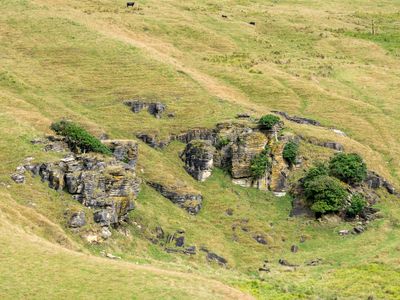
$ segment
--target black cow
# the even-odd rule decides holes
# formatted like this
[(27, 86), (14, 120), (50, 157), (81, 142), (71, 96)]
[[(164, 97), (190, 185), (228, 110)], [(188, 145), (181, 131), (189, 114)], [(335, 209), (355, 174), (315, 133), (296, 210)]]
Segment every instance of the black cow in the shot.
[(127, 7), (134, 7), (135, 3), (136, 2), (127, 2)]
[(228, 18), (228, 16), (226, 15), (222, 15), (222, 18)]
[(250, 22), (249, 23), (249, 24), (255, 26), (256, 24), (256, 22), (252, 22), (254, 21)]

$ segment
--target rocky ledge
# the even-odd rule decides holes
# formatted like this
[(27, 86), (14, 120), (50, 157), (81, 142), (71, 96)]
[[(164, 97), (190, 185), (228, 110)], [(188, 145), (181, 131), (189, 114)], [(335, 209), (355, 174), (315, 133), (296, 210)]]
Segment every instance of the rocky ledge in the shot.
[(172, 203), (176, 204), (191, 214), (197, 214), (200, 210), (202, 206), (202, 202), (203, 198), (201, 194), (189, 193), (180, 191), (180, 189), (176, 187), (171, 187), (154, 182), (147, 182), (147, 184), (153, 188), (163, 196), (171, 201)]
[(128, 106), (129, 106), (134, 113), (138, 113), (144, 109), (147, 109), (148, 113), (152, 115), (157, 118), (161, 118), (163, 114), (166, 109), (166, 105), (160, 102), (145, 102), (138, 100), (128, 100), (123, 103)]

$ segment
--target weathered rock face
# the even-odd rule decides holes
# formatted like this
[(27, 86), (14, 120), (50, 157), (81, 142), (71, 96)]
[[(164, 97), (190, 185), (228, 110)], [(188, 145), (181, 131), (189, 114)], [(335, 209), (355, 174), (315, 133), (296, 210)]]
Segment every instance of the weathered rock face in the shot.
[(138, 156), (138, 145), (137, 143), (133, 141), (117, 140), (103, 140), (102, 142), (111, 149), (115, 158), (118, 160), (126, 163), (135, 168), (137, 160)]
[(26, 169), (41, 177), (42, 181), (47, 182), (50, 188), (60, 191), (64, 190), (73, 195), (74, 199), (78, 200), (82, 204), (86, 206), (97, 210), (94, 216), (94, 221), (105, 226), (116, 225), (126, 219), (127, 215), (134, 207), (133, 201), (138, 194), (140, 181), (136, 176), (134, 167), (121, 162), (114, 158), (105, 159), (104, 157), (96, 156), (88, 154), (82, 155), (77, 155), (71, 154), (59, 161), (50, 163), (32, 164), (27, 165)]
[(194, 140), (206, 140), (210, 141), (213, 145), (216, 143), (217, 137), (217, 133), (215, 130), (211, 129), (201, 128), (196, 128), (198, 129), (193, 129), (181, 134), (173, 135), (171, 136), (171, 140), (175, 140), (180, 141), (184, 143), (188, 143)]
[(196, 214), (201, 210), (202, 202), (203, 198), (201, 194), (196, 194), (181, 192), (177, 188), (173, 187), (168, 187), (163, 185), (159, 183), (151, 182), (147, 183), (163, 196), (168, 199), (175, 204), (186, 210), (191, 214)]
[(258, 154), (262, 152), (267, 144), (268, 140), (266, 136), (260, 132), (256, 132), (250, 131), (249, 133), (242, 136), (232, 146), (232, 165), (231, 174), (234, 179), (247, 178), (252, 176), (250, 168), (251, 164), (251, 160)]
[(194, 140), (188, 143), (183, 153), (182, 154), (182, 158), (185, 163), (185, 169), (191, 176), (200, 181), (204, 181), (211, 175), (213, 166), (213, 158), (215, 150), (210, 141)]
[(367, 175), (367, 177), (364, 182), (368, 187), (373, 189), (384, 188), (391, 194), (395, 194), (397, 193), (393, 185), (386, 180), (386, 179), (374, 172), (370, 171), (369, 171)]
[(47, 136), (45, 137), (32, 140), (31, 143), (35, 145), (43, 145), (43, 150), (47, 152), (47, 151), (60, 152), (66, 152), (70, 150), (67, 141), (65, 137), (59, 136)]
[(157, 118), (161, 118), (163, 113), (166, 109), (166, 105), (160, 102), (145, 102), (137, 100), (129, 100), (124, 102), (125, 105), (129, 106), (134, 113), (138, 113), (144, 109), (147, 109), (150, 114)]
[(167, 146), (170, 142), (170, 140), (159, 140), (158, 136), (157, 135), (142, 133), (141, 133), (136, 136), (138, 138), (151, 147), (157, 149), (162, 149)]
[(83, 211), (77, 211), (79, 212), (75, 212), (72, 214), (68, 223), (69, 227), (74, 228), (78, 228), (84, 226), (86, 223), (86, 219), (85, 212)]
[(291, 116), (285, 112), (279, 111), (272, 111), (272, 112), (280, 115), (287, 119), (287, 120), (301, 124), (311, 125), (316, 126), (321, 126), (321, 123), (315, 120), (310, 119), (297, 116)]

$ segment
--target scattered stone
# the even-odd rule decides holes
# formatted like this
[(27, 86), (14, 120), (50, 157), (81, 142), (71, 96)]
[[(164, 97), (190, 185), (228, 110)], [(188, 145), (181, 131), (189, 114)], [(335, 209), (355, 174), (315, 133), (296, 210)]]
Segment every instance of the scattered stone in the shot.
[(260, 272), (270, 272), (270, 269), (267, 267), (262, 267), (257, 270)]
[(98, 244), (100, 240), (98, 235), (94, 234), (88, 234), (84, 236), (85, 239), (88, 243), (93, 244)]
[(106, 240), (107, 239), (111, 237), (112, 235), (111, 231), (110, 231), (109, 227), (105, 226), (103, 227), (102, 228), (101, 233), (101, 237)]
[(283, 259), (279, 259), (279, 264), (283, 265), (284, 266), (292, 267), (296, 267), (299, 265), (292, 264), (287, 261), (288, 260)]
[(255, 236), (254, 237), (254, 238), (257, 242), (261, 244), (266, 245), (267, 243), (266, 239), (261, 235), (257, 235)]
[(181, 156), (182, 159), (185, 163), (185, 168), (188, 173), (194, 178), (199, 181), (204, 181), (211, 175), (213, 166), (213, 158), (215, 150), (210, 141), (200, 140), (194, 140), (187, 144), (187, 145)]
[(342, 131), (338, 129), (334, 129), (336, 128), (332, 129), (333, 132), (340, 136), (346, 137), (347, 135)]
[(339, 235), (344, 236), (349, 234), (351, 232), (349, 230), (343, 229), (345, 230), (340, 230), (339, 233)]
[(75, 212), (72, 214), (68, 223), (69, 227), (74, 228), (78, 228), (82, 227), (86, 224), (86, 220), (85, 213), (84, 211), (77, 211), (79, 212)]
[(233, 215), (234, 211), (233, 209), (229, 208), (225, 211), (226, 215), (231, 216)]
[(292, 245), (291, 248), (291, 252), (293, 253), (297, 253), (298, 251), (298, 246), (296, 245)]
[(17, 173), (15, 173), (11, 175), (11, 179), (18, 184), (24, 184), (25, 182), (25, 175), (23, 174)]
[(217, 263), (221, 266), (222, 266), (226, 267), (228, 262), (227, 261), (226, 259), (212, 252), (208, 252), (206, 257), (209, 262), (211, 262), (213, 261)]
[(317, 259), (313, 259), (305, 264), (308, 266), (315, 266), (319, 265), (322, 261), (322, 259), (318, 258)]
[(190, 246), (183, 250), (183, 253), (189, 255), (195, 255), (196, 253), (196, 247), (194, 246)]
[(185, 240), (184, 236), (181, 236), (175, 239), (175, 246), (178, 247), (182, 247), (184, 246), (184, 242)]
[(356, 234), (360, 234), (364, 232), (365, 228), (364, 230), (364, 227), (360, 226), (357, 226), (353, 228), (353, 230)]
[(164, 239), (165, 234), (164, 233), (164, 229), (163, 231), (162, 227), (158, 226), (158, 228), (157, 226), (155, 230), (156, 232), (156, 237), (159, 239)]
[(236, 118), (241, 119), (247, 119), (251, 117), (250, 114), (246, 113), (240, 113), (236, 115)]
[(118, 256), (116, 256), (110, 253), (106, 253), (105, 257), (106, 257), (110, 259), (118, 259), (118, 260), (122, 258)]

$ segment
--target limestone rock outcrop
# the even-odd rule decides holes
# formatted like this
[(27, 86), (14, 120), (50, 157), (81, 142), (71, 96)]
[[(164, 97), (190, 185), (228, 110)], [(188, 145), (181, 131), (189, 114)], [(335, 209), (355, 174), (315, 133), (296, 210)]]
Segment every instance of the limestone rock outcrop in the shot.
[(69, 193), (82, 204), (88, 207), (95, 209), (94, 220), (104, 226), (117, 225), (122, 221), (126, 219), (127, 215), (134, 207), (134, 200), (138, 194), (140, 181), (136, 176), (134, 168), (113, 158), (107, 159), (89, 154), (81, 155), (71, 154), (59, 161), (49, 163), (31, 164), (25, 168), (31, 170), (33, 174), (41, 177), (42, 181), (47, 182), (50, 188), (60, 191), (64, 190)]
[(215, 149), (212, 145), (211, 141), (197, 140), (193, 140), (187, 144), (185, 149), (181, 157), (185, 163), (185, 168), (188, 173), (198, 181), (204, 181), (211, 175), (213, 166), (213, 160)]
[(197, 194), (189, 192), (181, 191), (176, 187), (163, 185), (159, 183), (153, 182), (148, 182), (148, 185), (155, 189), (157, 191), (163, 196), (168, 199), (173, 203), (184, 209), (191, 214), (197, 214), (200, 210), (202, 206), (202, 202), (203, 198), (201, 194)]
[(161, 118), (163, 113), (166, 109), (166, 105), (160, 102), (145, 102), (138, 100), (128, 100), (123, 103), (128, 106), (129, 106), (134, 113), (138, 113), (144, 109), (147, 109), (148, 113), (152, 115), (157, 118)]

